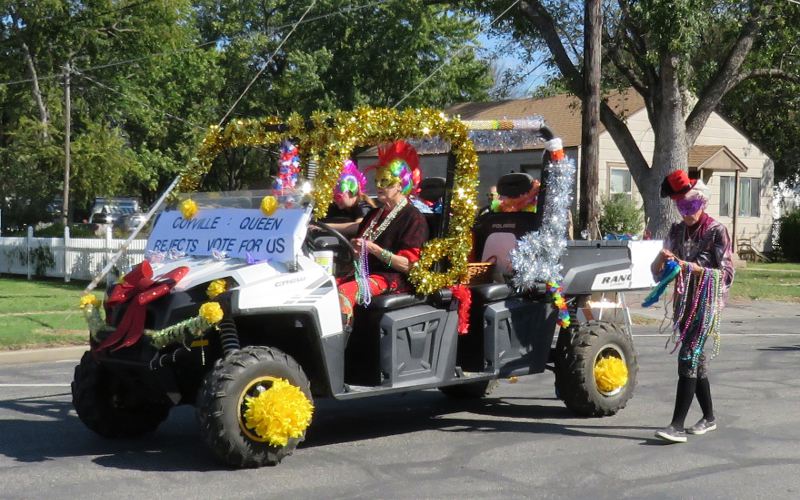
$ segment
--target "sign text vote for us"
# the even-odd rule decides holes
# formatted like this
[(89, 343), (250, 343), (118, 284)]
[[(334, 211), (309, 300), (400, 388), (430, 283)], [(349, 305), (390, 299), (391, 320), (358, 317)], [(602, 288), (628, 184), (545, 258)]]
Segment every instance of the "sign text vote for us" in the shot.
[(265, 216), (259, 209), (219, 208), (217, 209), (202, 209), (193, 219), (184, 219), (180, 211), (168, 211), (162, 212), (148, 240), (146, 250), (154, 252), (178, 252), (194, 256), (210, 256), (216, 251), (229, 257), (248, 258), (281, 262), (291, 261), (301, 246), (308, 220), (308, 213), (302, 209), (279, 209), (271, 216)]

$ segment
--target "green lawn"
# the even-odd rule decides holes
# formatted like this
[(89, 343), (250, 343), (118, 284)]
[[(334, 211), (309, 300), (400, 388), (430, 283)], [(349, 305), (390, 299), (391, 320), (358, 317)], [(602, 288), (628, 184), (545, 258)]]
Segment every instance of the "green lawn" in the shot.
[(29, 281), (25, 279), (2, 277), (0, 281), (0, 349), (14, 349), (60, 345), (74, 345), (85, 344), (89, 338), (86, 324), (78, 305), (85, 283), (65, 283), (57, 281)]
[[(65, 283), (58, 281), (30, 281), (18, 278), (0, 277), (0, 349), (16, 349), (60, 345), (78, 345), (87, 343), (88, 335), (86, 324), (78, 305), (85, 283)], [(800, 303), (800, 264), (753, 264), (737, 271), (731, 295), (738, 299), (787, 301)]]
[(757, 300), (774, 300), (796, 302), (800, 302), (800, 264), (794, 263), (772, 263), (766, 264), (761, 263), (757, 264), (748, 264), (747, 269), (737, 269), (731, 295), (735, 298)]

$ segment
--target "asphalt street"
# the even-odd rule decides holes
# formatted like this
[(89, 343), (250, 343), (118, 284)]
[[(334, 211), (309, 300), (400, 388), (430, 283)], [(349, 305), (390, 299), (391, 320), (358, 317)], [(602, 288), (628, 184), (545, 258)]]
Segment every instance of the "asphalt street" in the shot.
[[(552, 373), (520, 378), (516, 383), (506, 380), (492, 396), (481, 401), (453, 402), (436, 391), (344, 402), (317, 401), (315, 419), (304, 444), (280, 465), (256, 470), (231, 470), (219, 464), (201, 442), (192, 407), (178, 407), (155, 434), (136, 440), (108, 441), (94, 435), (80, 423), (71, 407), (69, 389), (75, 359), (43, 362), (0, 360), (0, 499), (180, 498), (576, 498), (800, 498), (800, 327), (800, 304), (752, 303), (731, 304), (725, 314), (721, 355), (712, 364), (711, 384), (720, 429), (704, 436), (691, 436), (687, 444), (662, 445), (652, 434), (670, 420), (677, 377), (674, 356), (664, 350), (665, 338), (654, 324), (634, 328), (640, 368), (635, 396), (617, 416), (599, 419), (574, 418), (554, 396)], [(696, 402), (687, 420), (690, 425), (700, 416)], [(658, 310), (637, 313), (659, 318)]]

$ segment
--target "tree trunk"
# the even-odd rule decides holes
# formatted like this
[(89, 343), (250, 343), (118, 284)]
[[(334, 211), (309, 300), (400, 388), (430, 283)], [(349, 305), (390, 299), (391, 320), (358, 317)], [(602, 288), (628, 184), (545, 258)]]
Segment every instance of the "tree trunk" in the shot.
[(48, 131), (49, 115), (43, 100), (38, 81), (38, 75), (35, 66), (35, 62), (27, 44), (23, 42), (22, 45), (23, 52), (29, 75), (31, 81), (32, 93), (40, 114), (40, 121), (42, 125), (42, 135), (43, 139), (48, 139)]
[[(582, 103), (582, 139), (580, 172), (579, 221), (574, 230), (578, 234), (584, 229), (588, 230), (591, 238), (596, 239), (600, 238), (598, 222), (598, 205), (597, 201), (598, 189), (599, 141), (598, 127), (600, 116), (601, 40), (601, 27), (600, 0), (586, 0), (584, 15), (584, 91)], [(578, 238), (577, 234), (573, 237)]]
[(641, 175), (637, 185), (642, 194), (645, 206), (645, 213), (649, 215), (646, 228), (655, 239), (665, 237), (672, 222), (677, 221), (677, 214), (669, 198), (660, 198), (660, 186), (665, 176), (678, 169), (687, 169), (688, 154), (686, 130), (684, 119), (683, 92), (680, 85), (678, 72), (679, 61), (677, 55), (665, 54), (662, 58), (660, 66), (661, 77), (659, 90), (654, 107), (656, 112), (655, 135), (655, 146), (652, 167)]

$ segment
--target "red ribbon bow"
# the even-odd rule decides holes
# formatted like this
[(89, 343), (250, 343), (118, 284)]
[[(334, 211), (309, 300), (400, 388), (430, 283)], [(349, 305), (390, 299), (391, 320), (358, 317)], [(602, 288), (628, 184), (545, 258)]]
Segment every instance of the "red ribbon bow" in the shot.
[(168, 294), (173, 287), (188, 273), (189, 268), (185, 266), (179, 267), (163, 275), (156, 281), (152, 280), (153, 272), (150, 262), (145, 260), (123, 277), (123, 282), (115, 286), (106, 304), (109, 308), (126, 303), (130, 303), (115, 332), (108, 337), (97, 347), (95, 351), (101, 351), (122, 342), (111, 350), (116, 350), (136, 344), (143, 334), (146, 315), (146, 305), (151, 302)]

